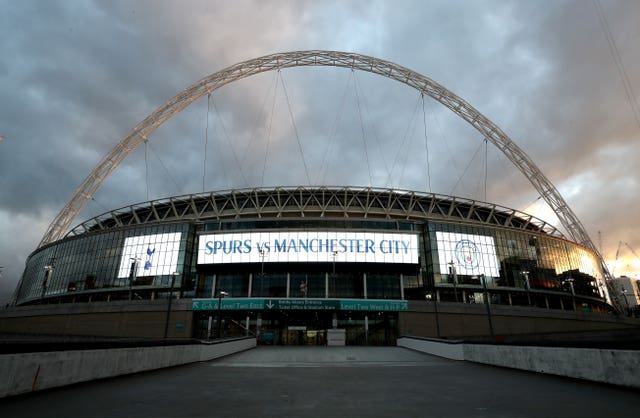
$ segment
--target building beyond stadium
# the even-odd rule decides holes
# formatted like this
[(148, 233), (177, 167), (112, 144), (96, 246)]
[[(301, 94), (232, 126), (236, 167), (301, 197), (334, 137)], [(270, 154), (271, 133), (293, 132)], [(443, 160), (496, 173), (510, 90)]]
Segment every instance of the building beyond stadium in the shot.
[(345, 329), (347, 344), (393, 344), (401, 321), (417, 306), (437, 305), (432, 301), (456, 303), (464, 311), (485, 303), (525, 309), (602, 312), (610, 311), (598, 255), (566, 238), (554, 227), (530, 215), (497, 205), (449, 196), (388, 189), (341, 187), (285, 187), (233, 190), (173, 197), (134, 205), (108, 212), (78, 225), (63, 238), (38, 249), (29, 256), (24, 274), (13, 301), (18, 306), (96, 302), (129, 303), (166, 299), (173, 296), (189, 303), (187, 327), (179, 330), (182, 336), (202, 338), (220, 333), (227, 336), (255, 332), (263, 343), (324, 343), (327, 329)]

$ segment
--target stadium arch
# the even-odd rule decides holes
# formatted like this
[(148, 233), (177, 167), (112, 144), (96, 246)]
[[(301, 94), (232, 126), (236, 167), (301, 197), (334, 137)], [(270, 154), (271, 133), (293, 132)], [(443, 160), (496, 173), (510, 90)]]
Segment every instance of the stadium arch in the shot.
[(368, 72), (392, 79), (414, 88), (442, 104), (468, 123), (503, 153), (527, 178), (554, 212), (571, 239), (598, 255), (607, 283), (611, 277), (603, 258), (578, 218), (557, 190), (526, 153), (503, 132), (499, 127), (466, 101), (440, 84), (421, 74), (392, 62), (369, 56), (346, 52), (317, 50), (277, 53), (237, 63), (203, 78), (179, 93), (139, 123), (104, 156), (79, 187), (71, 199), (66, 203), (47, 229), (40, 242), (38, 248), (42, 247), (63, 237), (78, 214), (108, 176), (131, 152), (145, 141), (161, 126), (175, 115), (204, 96), (229, 83), (264, 72), (294, 67), (315, 66), (341, 67)]

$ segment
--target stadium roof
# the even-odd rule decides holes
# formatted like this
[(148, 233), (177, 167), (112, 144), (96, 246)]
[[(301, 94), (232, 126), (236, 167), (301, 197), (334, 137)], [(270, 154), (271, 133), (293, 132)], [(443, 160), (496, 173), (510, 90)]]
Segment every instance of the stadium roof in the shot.
[(117, 228), (167, 222), (188, 221), (217, 221), (238, 219), (283, 218), (297, 217), (304, 218), (361, 218), (422, 221), (427, 219), (434, 220), (457, 221), (510, 228), (546, 234), (565, 239), (564, 235), (555, 227), (531, 215), (495, 204), (458, 197), (406, 190), (365, 187), (333, 186), (293, 186), (287, 187), (234, 189), (176, 196), (135, 204), (109, 211), (79, 224), (67, 233), (67, 237)]

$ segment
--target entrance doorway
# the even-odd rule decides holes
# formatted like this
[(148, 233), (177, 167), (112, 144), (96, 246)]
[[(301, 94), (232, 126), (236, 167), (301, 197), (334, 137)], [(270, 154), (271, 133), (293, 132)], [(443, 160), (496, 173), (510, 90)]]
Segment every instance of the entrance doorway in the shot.
[(397, 312), (390, 312), (299, 310), (262, 310), (260, 311), (223, 311), (218, 323), (218, 311), (198, 312), (194, 317), (194, 337), (206, 339), (241, 337), (250, 335), (256, 336), (259, 345), (317, 346), (327, 345), (327, 330), (336, 328), (345, 330), (345, 344), (353, 346), (395, 346), (397, 337)]

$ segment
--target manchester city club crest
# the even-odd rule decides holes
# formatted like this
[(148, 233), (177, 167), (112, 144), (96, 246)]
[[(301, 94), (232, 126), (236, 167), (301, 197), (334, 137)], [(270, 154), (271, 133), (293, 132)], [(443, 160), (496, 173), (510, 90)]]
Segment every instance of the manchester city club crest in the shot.
[(464, 239), (457, 242), (454, 252), (459, 266), (461, 266), (469, 270), (474, 269), (478, 267), (481, 256), (480, 250), (476, 244), (472, 240)]

